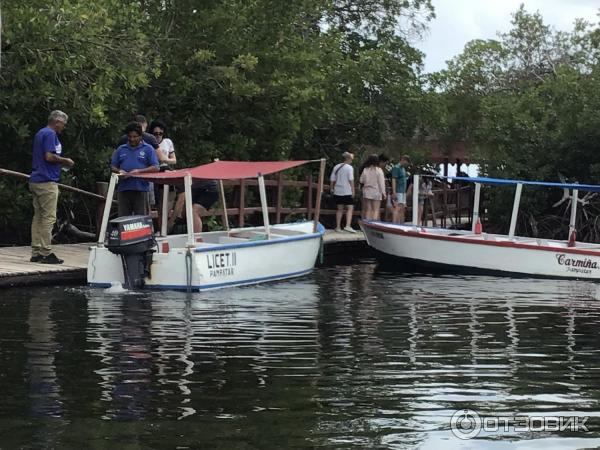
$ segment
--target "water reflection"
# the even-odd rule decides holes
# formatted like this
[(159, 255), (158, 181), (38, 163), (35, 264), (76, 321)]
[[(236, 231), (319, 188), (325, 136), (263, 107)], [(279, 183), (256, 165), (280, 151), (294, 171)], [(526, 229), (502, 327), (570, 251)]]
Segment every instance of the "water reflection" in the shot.
[[(25, 419), (19, 426), (0, 421), (0, 432), (11, 430), (13, 440), (6, 443), (9, 448), (25, 446), (34, 431), (38, 442), (59, 447), (67, 434), (81, 444), (101, 439), (102, 446), (128, 444), (139, 447), (242, 447), (330, 447), (407, 448), (540, 446), (557, 448), (600, 445), (597, 428), (586, 434), (543, 433), (482, 436), (477, 441), (461, 442), (449, 432), (449, 418), (456, 409), (473, 408), (483, 415), (526, 413), (538, 415), (570, 414), (574, 411), (600, 422), (597, 382), (599, 355), (597, 332), (600, 319), (600, 297), (597, 284), (588, 283), (483, 277), (441, 277), (390, 272), (371, 262), (321, 269), (312, 276), (293, 281), (197, 294), (148, 292), (113, 295), (88, 288), (13, 290), (0, 301), (0, 344), (5, 363), (0, 371), (7, 394), (1, 416)], [(40, 418), (53, 421), (40, 432)]]
[(51, 315), (51, 302), (38, 296), (33, 296), (30, 301), (27, 321), (28, 327), (28, 339), (25, 345), (27, 352), (27, 366), (31, 415), (36, 418), (45, 416), (58, 417), (62, 416), (60, 388), (58, 384), (55, 363), (55, 355), (59, 349), (56, 340), (55, 325)]

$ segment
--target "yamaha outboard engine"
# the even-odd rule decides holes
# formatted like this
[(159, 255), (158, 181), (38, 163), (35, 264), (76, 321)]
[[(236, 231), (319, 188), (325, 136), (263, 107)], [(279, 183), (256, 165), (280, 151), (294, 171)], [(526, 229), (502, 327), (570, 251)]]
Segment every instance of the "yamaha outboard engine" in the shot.
[(125, 287), (130, 289), (141, 288), (144, 284), (144, 278), (150, 275), (150, 267), (152, 260), (152, 254), (157, 243), (154, 238), (153, 225), (152, 220), (150, 216), (124, 216), (110, 221), (108, 225), (106, 246), (112, 253), (120, 255), (122, 260), (124, 275)]

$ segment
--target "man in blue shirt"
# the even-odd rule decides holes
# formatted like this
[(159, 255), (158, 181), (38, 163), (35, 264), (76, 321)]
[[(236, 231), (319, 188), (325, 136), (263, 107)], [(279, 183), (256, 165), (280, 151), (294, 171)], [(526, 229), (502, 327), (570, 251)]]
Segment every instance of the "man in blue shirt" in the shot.
[(128, 142), (118, 147), (113, 154), (111, 162), (111, 170), (121, 176), (117, 187), (118, 197), (118, 216), (137, 215), (149, 215), (149, 204), (148, 193), (150, 189), (150, 183), (142, 179), (135, 178), (135, 174), (159, 172), (159, 164), (155, 149), (150, 145), (142, 141), (143, 132), (142, 127), (138, 122), (130, 122), (125, 129)]
[(60, 264), (64, 261), (58, 258), (51, 250), (52, 229), (56, 221), (56, 215), (58, 196), (58, 182), (60, 178), (61, 166), (70, 167), (74, 166), (74, 161), (69, 158), (62, 157), (62, 146), (57, 136), (65, 129), (68, 118), (67, 114), (56, 109), (49, 114), (48, 125), (37, 132), (34, 138), (32, 156), (32, 170), (29, 180), (29, 189), (32, 195), (34, 212), (31, 228), (31, 241), (32, 255), (30, 261), (48, 264)]
[(399, 164), (395, 165), (392, 169), (391, 173), (392, 187), (392, 194), (393, 192), (392, 202), (393, 210), (392, 219), (394, 223), (404, 223), (405, 219), (407, 181), (408, 177), (405, 169), (410, 163), (410, 159), (408, 155), (403, 155), (400, 160)]

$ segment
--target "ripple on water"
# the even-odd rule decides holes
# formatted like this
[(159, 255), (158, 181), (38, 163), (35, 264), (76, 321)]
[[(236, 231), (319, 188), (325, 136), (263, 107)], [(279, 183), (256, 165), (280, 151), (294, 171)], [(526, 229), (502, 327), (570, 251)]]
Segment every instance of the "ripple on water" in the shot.
[[(401, 274), (380, 269), (375, 262), (324, 268), (299, 280), (192, 294), (177, 292), (122, 292), (60, 287), (11, 290), (0, 300), (0, 339), (4, 361), (0, 373), (7, 396), (0, 410), (16, 422), (6, 422), (0, 431), (9, 432), (8, 447), (25, 446), (32, 438), (49, 446), (61, 446), (65, 432), (81, 444), (101, 438), (106, 443), (134, 442), (143, 447), (207, 445), (215, 448), (252, 447), (378, 447), (471, 448), (476, 441), (458, 441), (449, 431), (449, 419), (457, 409), (471, 408), (483, 415), (527, 413), (533, 415), (581, 414), (600, 424), (597, 389), (599, 354), (597, 332), (600, 321), (600, 303), (597, 284), (586, 282)], [(599, 446), (597, 430), (587, 434), (533, 433), (484, 434), (476, 443), (478, 448)]]

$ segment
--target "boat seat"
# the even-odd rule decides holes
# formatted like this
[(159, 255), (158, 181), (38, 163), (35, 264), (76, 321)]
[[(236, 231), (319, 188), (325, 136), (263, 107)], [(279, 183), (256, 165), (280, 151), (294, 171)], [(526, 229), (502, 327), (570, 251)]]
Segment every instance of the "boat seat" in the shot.
[(248, 238), (240, 237), (223, 236), (219, 236), (219, 244), (233, 243), (248, 242), (249, 240)]
[(256, 241), (265, 240), (267, 239), (267, 235), (264, 233), (259, 233), (253, 232), (249, 239), (251, 241)]

